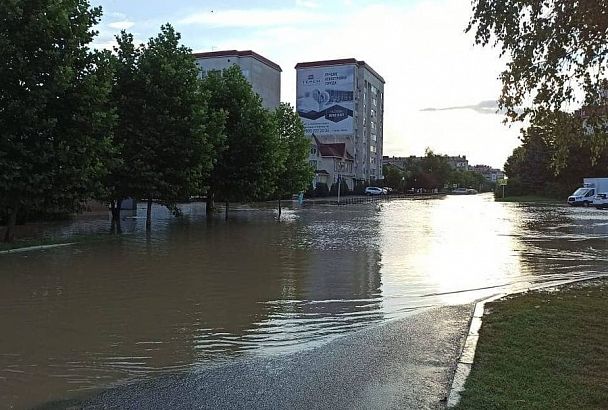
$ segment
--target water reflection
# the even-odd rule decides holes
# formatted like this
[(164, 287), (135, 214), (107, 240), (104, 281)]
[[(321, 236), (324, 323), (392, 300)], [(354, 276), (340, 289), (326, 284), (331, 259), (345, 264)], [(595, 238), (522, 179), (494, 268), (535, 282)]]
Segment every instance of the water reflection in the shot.
[[(202, 205), (187, 205), (184, 218), (176, 220), (159, 207), (152, 235), (145, 236), (143, 219), (129, 218), (121, 224), (125, 234), (106, 241), (81, 243), (70, 248), (0, 256), (0, 402), (24, 407), (66, 397), (84, 389), (148, 377), (163, 372), (185, 371), (243, 355), (263, 355), (295, 351), (327, 341), (335, 336), (427, 306), (466, 302), (507, 289), (523, 288), (539, 280), (573, 277), (607, 271), (608, 212), (584, 209), (494, 203), (488, 196), (470, 196), (431, 201), (405, 201), (344, 207), (321, 206), (286, 211), (282, 223), (277, 223), (272, 209), (236, 209), (228, 223), (221, 217), (207, 222)], [(108, 232), (109, 224), (103, 220), (88, 220), (83, 225), (53, 224), (54, 235), (75, 232)]]

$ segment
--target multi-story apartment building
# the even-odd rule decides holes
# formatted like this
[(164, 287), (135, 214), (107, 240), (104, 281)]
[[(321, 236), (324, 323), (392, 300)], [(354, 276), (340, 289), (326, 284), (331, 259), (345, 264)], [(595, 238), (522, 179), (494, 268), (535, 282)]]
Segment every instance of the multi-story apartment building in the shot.
[(305, 134), (311, 138), (311, 162), (318, 159), (317, 152), (320, 145), (343, 144), (342, 155), (345, 159), (349, 154), (352, 158), (352, 172), (345, 172), (339, 169), (321, 169), (322, 162), (316, 161), (317, 171), (327, 172), (328, 185), (337, 182), (339, 177), (343, 178), (351, 190), (357, 181), (372, 183), (375, 180), (383, 180), (382, 169), (384, 94), (384, 79), (365, 62), (351, 58), (347, 59), (297, 63), (296, 108), (305, 128)]
[(280, 102), (281, 84), (281, 74), (282, 70), (279, 65), (264, 57), (250, 50), (245, 51), (229, 50), (219, 51), (196, 53), (193, 54), (200, 68), (203, 75), (212, 70), (222, 70), (233, 65), (239, 66), (244, 76), (252, 86), (253, 91), (257, 93), (262, 99), (264, 107), (268, 109), (274, 109), (279, 106)]

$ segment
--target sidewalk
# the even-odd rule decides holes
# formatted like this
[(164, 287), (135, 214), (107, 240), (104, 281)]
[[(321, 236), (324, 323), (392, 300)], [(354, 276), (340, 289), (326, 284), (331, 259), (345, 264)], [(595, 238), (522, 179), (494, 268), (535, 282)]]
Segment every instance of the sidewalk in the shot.
[(388, 322), (343, 337), (314, 349), (293, 354), (266, 358), (234, 361), (230, 364), (209, 368), (193, 374), (169, 376), (150, 381), (116, 388), (79, 402), (49, 404), (48, 408), (63, 408), (70, 405), (87, 408), (173, 408), (265, 409), (278, 408), (305, 409), (398, 409), (445, 408), (448, 389), (473, 309), (473, 304), (429, 309), (402, 319)]

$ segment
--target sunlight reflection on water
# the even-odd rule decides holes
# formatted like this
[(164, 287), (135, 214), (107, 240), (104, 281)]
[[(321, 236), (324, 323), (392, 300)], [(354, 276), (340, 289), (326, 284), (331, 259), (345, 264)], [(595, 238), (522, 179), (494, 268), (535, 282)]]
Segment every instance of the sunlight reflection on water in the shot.
[[(284, 210), (284, 220), (278, 224), (273, 208), (237, 207), (226, 224), (221, 215), (207, 222), (202, 204), (187, 205), (184, 218), (175, 219), (158, 207), (153, 232), (149, 237), (143, 230), (143, 220), (134, 218), (123, 221), (124, 235), (106, 241), (84, 242), (68, 248), (0, 256), (0, 321), (3, 331), (0, 341), (0, 402), (22, 407), (69, 396), (70, 392), (199, 367), (245, 355), (264, 355), (297, 351), (379, 322), (403, 316), (424, 307), (468, 302), (507, 290), (523, 289), (538, 281), (571, 278), (608, 271), (608, 212), (559, 206), (495, 203), (489, 195), (449, 197), (442, 200), (398, 201), (340, 207), (318, 205)], [(90, 220), (82, 224), (54, 224), (55, 234), (107, 232), (110, 227), (106, 220)]]

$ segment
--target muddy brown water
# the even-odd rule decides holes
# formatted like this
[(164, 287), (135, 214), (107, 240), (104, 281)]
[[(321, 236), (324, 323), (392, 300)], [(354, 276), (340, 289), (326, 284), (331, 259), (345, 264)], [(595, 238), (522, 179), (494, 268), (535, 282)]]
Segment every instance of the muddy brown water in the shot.
[[(488, 194), (415, 201), (405, 200), (343, 207), (321, 206), (287, 209), (280, 224), (271, 208), (238, 208), (226, 223), (221, 215), (207, 222), (202, 204), (184, 205), (184, 217), (176, 219), (157, 207), (152, 235), (145, 235), (143, 213), (123, 220), (123, 234), (99, 241), (84, 241), (68, 247), (0, 255), (0, 407), (22, 408), (89, 394), (97, 389), (168, 373), (193, 371), (239, 358), (297, 352), (376, 323), (399, 318), (426, 307), (464, 303), (507, 290), (522, 289), (536, 283), (608, 272), (608, 212), (555, 205), (526, 205), (494, 202)], [(49, 224), (46, 232), (56, 236), (110, 231), (106, 219), (93, 218), (77, 222)]]

